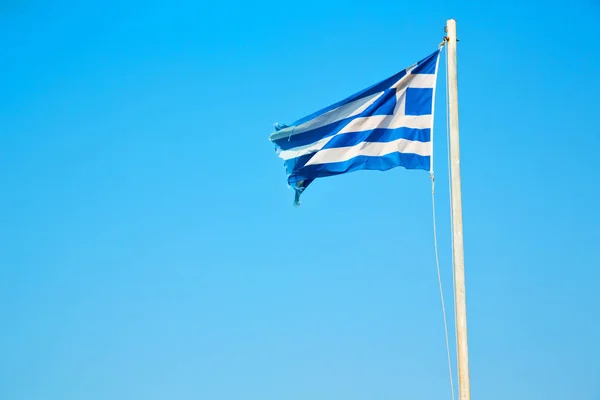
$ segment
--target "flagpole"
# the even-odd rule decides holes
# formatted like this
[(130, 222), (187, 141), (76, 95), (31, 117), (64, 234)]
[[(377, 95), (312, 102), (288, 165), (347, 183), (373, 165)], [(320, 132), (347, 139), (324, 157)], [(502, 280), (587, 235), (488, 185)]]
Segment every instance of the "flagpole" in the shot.
[(458, 107), (458, 87), (456, 45), (457, 41), (456, 32), (456, 23), (455, 19), (449, 19), (446, 25), (448, 46), (447, 48), (448, 66), (447, 70), (450, 129), (451, 195), (451, 202), (453, 226), (454, 279), (455, 285), (455, 311), (457, 346), (458, 374), (459, 386), (459, 400), (470, 400), (470, 382), (468, 360), (468, 351), (465, 284), (462, 208), (460, 165), (459, 128)]

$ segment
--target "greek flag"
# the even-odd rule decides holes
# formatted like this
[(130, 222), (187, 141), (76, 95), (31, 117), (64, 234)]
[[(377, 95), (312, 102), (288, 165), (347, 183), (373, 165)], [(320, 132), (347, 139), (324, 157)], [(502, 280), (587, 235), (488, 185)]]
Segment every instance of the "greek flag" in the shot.
[(300, 195), (315, 179), (360, 170), (375, 170), (384, 171), (396, 167), (425, 170), (431, 170), (433, 114), (435, 90), (440, 50), (438, 50), (406, 69), (343, 100), (296, 121), (289, 125), (275, 124), (275, 130), (269, 138), (276, 146), (278, 156), (284, 160), (288, 183), (295, 191), (295, 205), (299, 205)]

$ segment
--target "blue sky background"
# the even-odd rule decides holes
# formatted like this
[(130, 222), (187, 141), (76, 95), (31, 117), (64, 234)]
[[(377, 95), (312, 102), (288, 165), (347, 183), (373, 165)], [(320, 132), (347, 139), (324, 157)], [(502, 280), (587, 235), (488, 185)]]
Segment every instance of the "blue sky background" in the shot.
[[(598, 27), (600, 8), (598, 1), (404, 2), (181, 2), (176, 0), (147, 2), (3, 2), (0, 8), (0, 399), (13, 400), (197, 399), (210, 400), (450, 399), (442, 321), (434, 260), (429, 179), (425, 171), (360, 172), (315, 181), (304, 194), (302, 207), (294, 208), (281, 161), (267, 139), (274, 122), (291, 122), (393, 74), (432, 52), (441, 40), (446, 19), (457, 18), (460, 42), (458, 57), (467, 297), (472, 390), (473, 399), (600, 399), (600, 291), (598, 149), (600, 145)], [(441, 62), (436, 110), (436, 159), (439, 238), (447, 305), (452, 305), (444, 101), (445, 66)]]

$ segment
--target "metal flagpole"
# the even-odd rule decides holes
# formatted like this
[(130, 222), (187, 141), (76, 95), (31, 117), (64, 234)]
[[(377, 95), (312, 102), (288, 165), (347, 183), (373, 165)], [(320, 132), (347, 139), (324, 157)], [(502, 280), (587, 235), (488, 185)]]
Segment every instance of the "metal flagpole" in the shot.
[(455, 310), (457, 345), (459, 392), (459, 400), (470, 400), (470, 391), (468, 355), (465, 284), (464, 265), (464, 254), (461, 187), (458, 104), (458, 89), (456, 43), (456, 23), (455, 19), (449, 19), (446, 26), (448, 47), (447, 48), (448, 66), (447, 70), (448, 88), (448, 104), (450, 124), (450, 136), (451, 186), (451, 202), (453, 225), (454, 278), (455, 284)]

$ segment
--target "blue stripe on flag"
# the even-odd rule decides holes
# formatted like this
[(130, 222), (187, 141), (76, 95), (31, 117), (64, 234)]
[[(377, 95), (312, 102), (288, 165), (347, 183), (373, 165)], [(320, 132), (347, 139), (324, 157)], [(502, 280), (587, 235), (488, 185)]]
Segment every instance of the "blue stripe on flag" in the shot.
[(292, 174), (290, 178), (290, 184), (307, 179), (312, 179), (326, 177), (361, 170), (372, 170), (385, 171), (401, 165), (407, 169), (414, 169), (429, 170), (430, 166), (430, 156), (422, 156), (415, 154), (395, 152), (387, 155), (374, 157), (372, 156), (358, 156), (347, 161), (323, 164), (311, 165), (303, 167), (299, 171)]
[(403, 127), (395, 129), (391, 129), (379, 128), (371, 130), (348, 133), (341, 134), (334, 137), (323, 147), (323, 149), (347, 147), (356, 145), (363, 142), (390, 142), (399, 139), (403, 139), (415, 141), (426, 142), (430, 142), (430, 129), (417, 129)]
[(290, 174), (296, 171), (305, 166), (308, 161), (313, 157), (315, 153), (312, 153), (304, 155), (294, 158), (283, 161), (286, 168), (286, 173)]
[(387, 89), (373, 104), (369, 106), (366, 110), (359, 114), (360, 117), (372, 116), (377, 115), (392, 115), (396, 106), (396, 89)]

